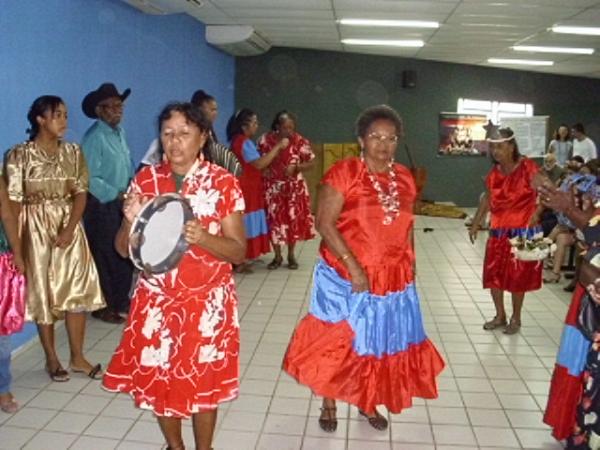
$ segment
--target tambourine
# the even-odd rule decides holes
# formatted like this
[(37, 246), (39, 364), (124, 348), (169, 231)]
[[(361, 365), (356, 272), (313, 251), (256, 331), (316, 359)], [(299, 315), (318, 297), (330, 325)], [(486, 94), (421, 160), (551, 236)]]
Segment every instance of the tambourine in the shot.
[(134, 266), (148, 274), (158, 274), (166, 272), (176, 267), (190, 245), (186, 242), (183, 231), (185, 223), (196, 218), (187, 200), (179, 194), (173, 193), (157, 196), (143, 206), (132, 225), (129, 237), (129, 253)]

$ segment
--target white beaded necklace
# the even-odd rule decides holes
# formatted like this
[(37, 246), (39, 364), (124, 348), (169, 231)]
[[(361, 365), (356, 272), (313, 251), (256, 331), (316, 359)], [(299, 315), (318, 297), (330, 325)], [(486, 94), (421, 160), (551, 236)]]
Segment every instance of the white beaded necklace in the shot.
[(400, 209), (400, 205), (398, 187), (395, 170), (394, 172), (392, 161), (388, 165), (390, 181), (389, 186), (389, 193), (384, 192), (383, 188), (375, 176), (370, 170), (363, 156), (361, 156), (361, 160), (365, 165), (368, 177), (373, 187), (377, 193), (378, 199), (384, 213), (383, 224), (386, 225), (390, 225), (395, 218), (399, 215)]

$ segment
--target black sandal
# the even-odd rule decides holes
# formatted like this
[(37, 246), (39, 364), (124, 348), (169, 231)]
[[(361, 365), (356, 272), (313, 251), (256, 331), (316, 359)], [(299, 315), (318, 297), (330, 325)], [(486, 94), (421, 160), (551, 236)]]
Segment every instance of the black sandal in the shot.
[[(331, 433), (335, 432), (337, 429), (337, 420), (336, 415), (337, 407), (321, 407), (322, 414), (318, 421), (321, 429), (326, 432)], [(323, 413), (326, 413), (327, 417), (323, 417)]]
[(48, 366), (46, 366), (46, 370), (48, 374), (52, 381), (57, 382), (65, 382), (69, 381), (70, 377), (69, 378), (69, 373), (65, 370), (64, 370), (60, 365), (55, 368), (55, 370), (51, 371)]
[(282, 257), (276, 258), (278, 257), (275, 257), (272, 262), (267, 265), (267, 269), (269, 270), (273, 270), (279, 268), (281, 265), (283, 261), (283, 259)]
[(388, 422), (386, 418), (379, 413), (379, 412), (375, 410), (375, 416), (373, 417), (368, 416), (363, 410), (359, 410), (360, 415), (366, 418), (371, 426), (377, 430), (381, 431), (386, 430), (388, 426)]
[(75, 373), (82, 373), (86, 375), (91, 379), (95, 380), (99, 380), (103, 378), (103, 374), (101, 371), (101, 363), (100, 365), (99, 363), (94, 366), (88, 371), (87, 370), (74, 367), (71, 366), (71, 371)]
[(289, 259), (288, 260), (288, 269), (293, 270), (297, 270), (299, 266), (298, 265), (297, 261), (293, 258)]

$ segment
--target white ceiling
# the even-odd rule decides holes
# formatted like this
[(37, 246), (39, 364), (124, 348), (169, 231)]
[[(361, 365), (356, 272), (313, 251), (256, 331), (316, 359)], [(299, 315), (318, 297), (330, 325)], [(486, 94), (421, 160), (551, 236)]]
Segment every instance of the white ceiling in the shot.
[[(589, 26), (600, 26), (600, 0), (203, 0), (201, 6), (194, 5), (194, 0), (145, 0), (180, 8), (207, 25), (220, 24), (251, 25), (274, 46), (291, 47), (374, 54), (488, 66), (519, 68), (515, 66), (498, 66), (486, 62), (489, 57), (552, 60), (555, 64), (550, 67), (521, 67), (522, 70), (600, 78), (600, 36), (578, 36), (553, 33), (547, 29), (555, 24)], [(360, 18), (439, 21), (439, 29), (376, 28), (342, 26), (335, 21), (342, 18)], [(348, 46), (340, 43), (342, 38), (421, 39), (426, 43), (423, 48), (381, 48)], [(593, 55), (577, 55), (515, 52), (511, 45), (533, 45), (591, 47), (597, 49)]]

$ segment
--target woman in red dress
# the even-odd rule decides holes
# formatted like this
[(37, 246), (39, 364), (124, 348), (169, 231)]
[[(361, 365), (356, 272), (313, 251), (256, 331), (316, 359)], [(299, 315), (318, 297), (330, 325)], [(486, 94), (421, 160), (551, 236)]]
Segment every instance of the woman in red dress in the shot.
[[(519, 331), (521, 324), (521, 312), (525, 292), (540, 289), (542, 280), (542, 263), (535, 261), (524, 261), (516, 259), (512, 253), (509, 239), (519, 236), (529, 238), (542, 232), (539, 220), (542, 207), (537, 205), (537, 194), (533, 184), (534, 178), (538, 177), (539, 168), (533, 161), (520, 155), (513, 131), (509, 127), (493, 131), (494, 135), (489, 140), (494, 166), (486, 177), (487, 192), (482, 198), (469, 232), (470, 239), (473, 243), (477, 236), (480, 224), (487, 211), (491, 212), (490, 234), (486, 247), (483, 274), (483, 288), (490, 289), (496, 312), (495, 317), (483, 325), (484, 330), (492, 330), (502, 326), (504, 334), (514, 334)], [(508, 323), (503, 301), (504, 291), (511, 292), (512, 299), (513, 315)]]
[(128, 253), (128, 239), (130, 226), (145, 200), (163, 194), (177, 192), (189, 201), (197, 219), (185, 223), (184, 236), (190, 245), (177, 267), (163, 274), (142, 274), (137, 282), (127, 323), (121, 341), (112, 358), (103, 380), (103, 387), (109, 391), (130, 393), (137, 407), (154, 411), (170, 450), (184, 449), (181, 433), (181, 419), (192, 417), (197, 450), (210, 450), (219, 404), (237, 398), (239, 383), (239, 327), (235, 287), (230, 264), (243, 262), (246, 246), (242, 217), (244, 203), (237, 179), (226, 170), (203, 160), (201, 150), (206, 141), (210, 125), (199, 109), (188, 103), (176, 103), (167, 106), (159, 117), (161, 141), (167, 160), (140, 170), (132, 182), (124, 206), (124, 219), (115, 242), (117, 250), (125, 257)]
[(392, 162), (402, 128), (401, 119), (391, 107), (379, 106), (364, 110), (357, 122), (357, 135), (362, 148), (362, 157), (346, 159), (335, 164), (322, 179), (317, 216), (317, 227), (323, 239), (320, 248), (320, 259), (315, 268), (313, 289), (309, 313), (298, 325), (287, 350), (283, 365), (284, 369), (299, 382), (310, 387), (315, 394), (324, 397), (319, 424), (324, 431), (333, 432), (337, 427), (336, 398), (355, 405), (373, 428), (384, 430), (388, 425), (386, 418), (377, 411), (376, 406), (382, 404), (391, 412), (396, 413), (411, 406), (413, 397), (437, 398), (436, 378), (444, 366), (443, 360), (425, 333), (414, 279), (413, 211), (416, 189), (412, 175), (406, 167)]
[(275, 255), (274, 259), (267, 267), (272, 270), (279, 267), (283, 260), (281, 250), (282, 245), (288, 245), (288, 268), (294, 270), (299, 267), (294, 254), (295, 242), (312, 239), (315, 235), (314, 222), (310, 209), (310, 201), (308, 188), (301, 173), (312, 168), (314, 156), (309, 141), (296, 132), (296, 119), (294, 115), (286, 111), (281, 111), (276, 115), (271, 127), (271, 131), (260, 138), (259, 143), (259, 150), (264, 155), (268, 154), (277, 146), (288, 141), (288, 145), (284, 147), (264, 175), (267, 210), (267, 220), (271, 241)]
[(255, 135), (258, 128), (258, 119), (256, 113), (249, 109), (245, 108), (239, 111), (230, 118), (227, 127), (227, 136), (231, 143), (230, 148), (242, 165), (242, 173), (239, 179), (244, 198), (246, 210), (244, 216), (244, 222), (247, 240), (246, 262), (236, 267), (236, 273), (253, 273), (249, 266), (250, 261), (270, 251), (268, 231), (265, 210), (265, 200), (262, 175), (262, 171), (269, 167), (274, 160), (289, 143), (287, 138), (282, 139), (267, 153), (261, 156), (251, 138)]

